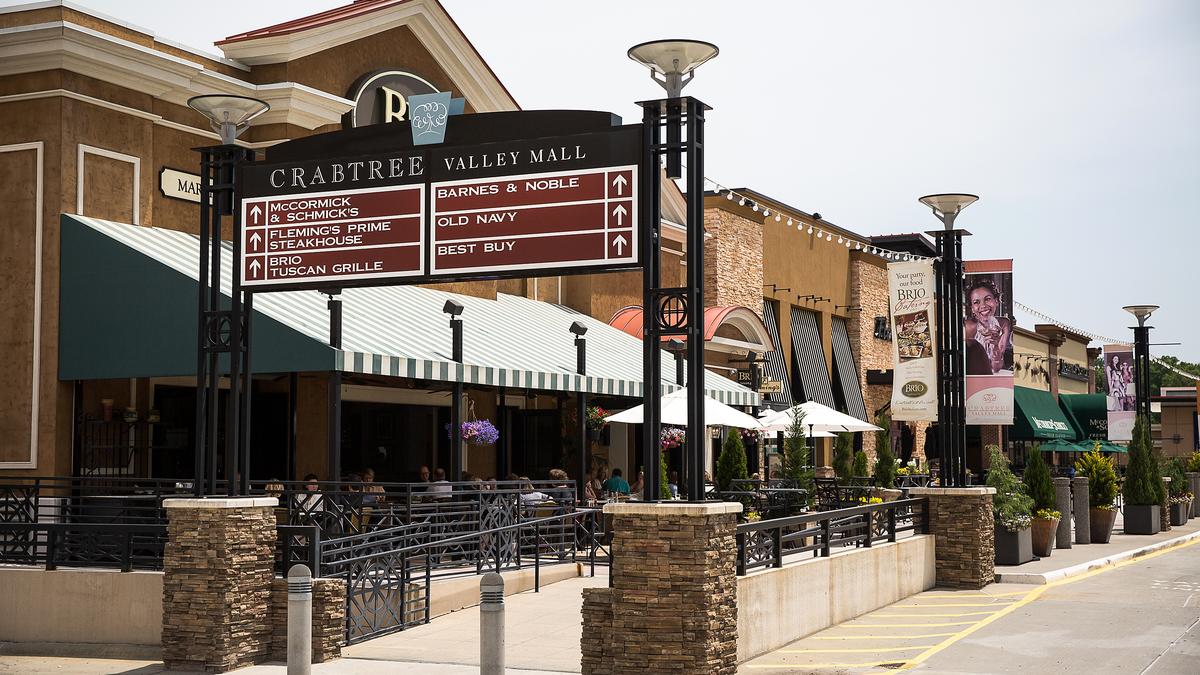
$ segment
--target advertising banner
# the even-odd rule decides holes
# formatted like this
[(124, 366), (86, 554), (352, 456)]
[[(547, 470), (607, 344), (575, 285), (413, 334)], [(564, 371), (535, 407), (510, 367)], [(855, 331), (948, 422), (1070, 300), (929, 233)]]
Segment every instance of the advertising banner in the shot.
[(1131, 345), (1104, 345), (1103, 350), (1104, 371), (1107, 384), (1108, 441), (1132, 441), (1132, 431), (1136, 416), (1136, 386), (1134, 352)]
[(936, 421), (938, 405), (936, 348), (934, 305), (935, 285), (932, 261), (888, 263), (888, 271), (893, 360), (893, 376), (891, 416), (894, 421)]
[(1012, 425), (1014, 416), (1012, 260), (964, 261), (964, 292), (965, 388), (965, 420), (967, 425)]

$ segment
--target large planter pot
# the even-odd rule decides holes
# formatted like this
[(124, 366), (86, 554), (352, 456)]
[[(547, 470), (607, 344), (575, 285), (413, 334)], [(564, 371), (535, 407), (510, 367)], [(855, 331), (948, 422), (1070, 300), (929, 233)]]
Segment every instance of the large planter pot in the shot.
[(1102, 544), (1109, 543), (1111, 538), (1117, 512), (1116, 510), (1101, 508), (1091, 508), (1089, 511), (1090, 537), (1091, 543), (1098, 543)]
[(1127, 504), (1123, 507), (1124, 529), (1124, 534), (1155, 534), (1159, 532), (1161, 527), (1160, 518), (1161, 509), (1159, 505), (1135, 505)]
[(1008, 566), (1024, 564), (1034, 559), (1031, 531), (1028, 527), (1013, 533), (998, 523), (994, 526), (995, 538), (995, 564)]
[(1172, 503), (1170, 507), (1170, 517), (1172, 526), (1182, 526), (1187, 524), (1188, 518), (1188, 514), (1190, 510), (1190, 502), (1182, 502), (1180, 503)]
[(1033, 518), (1031, 533), (1033, 554), (1039, 557), (1046, 557), (1050, 556), (1055, 547), (1055, 539), (1057, 527), (1060, 519)]

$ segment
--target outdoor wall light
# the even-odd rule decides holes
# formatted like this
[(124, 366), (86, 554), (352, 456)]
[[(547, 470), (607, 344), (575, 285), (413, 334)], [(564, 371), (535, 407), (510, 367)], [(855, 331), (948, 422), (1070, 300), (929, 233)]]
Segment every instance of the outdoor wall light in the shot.
[(1143, 326), (1145, 322), (1153, 312), (1160, 308), (1158, 305), (1129, 305), (1122, 308), (1137, 318), (1139, 326)]
[(649, 68), (652, 79), (666, 90), (669, 98), (680, 98), (681, 91), (694, 77), (694, 69), (718, 55), (719, 49), (711, 43), (691, 40), (658, 40), (639, 44), (630, 48), (627, 53), (629, 58)]
[(208, 119), (213, 130), (219, 134), (223, 144), (232, 145), (237, 137), (248, 127), (250, 122), (270, 109), (270, 105), (263, 101), (250, 97), (231, 95), (212, 94), (196, 96), (187, 100), (187, 105), (203, 115)]
[(447, 300), (443, 308), (443, 312), (453, 317), (457, 317), (461, 315), (464, 309), (464, 305), (461, 303), (454, 300)]
[(920, 202), (931, 208), (934, 213), (943, 223), (947, 230), (953, 229), (953, 223), (957, 215), (965, 208), (979, 199), (976, 195), (961, 193), (930, 194), (919, 198)]
[(587, 333), (588, 329), (584, 323), (580, 321), (574, 321), (571, 325), (569, 330), (573, 334), (579, 337), (583, 336)]

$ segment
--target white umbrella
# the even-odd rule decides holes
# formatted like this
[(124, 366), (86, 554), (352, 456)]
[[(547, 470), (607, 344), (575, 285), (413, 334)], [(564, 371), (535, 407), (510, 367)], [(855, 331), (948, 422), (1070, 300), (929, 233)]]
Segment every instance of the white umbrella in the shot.
[(789, 428), (795, 416), (803, 412), (802, 424), (810, 431), (810, 435), (817, 436), (816, 432), (853, 432), (876, 431), (881, 429), (874, 425), (837, 411), (814, 401), (809, 401), (771, 415), (762, 420), (764, 428), (769, 431), (780, 431)]
[[(707, 395), (704, 399), (704, 417), (706, 426), (725, 426), (757, 430), (762, 428), (761, 422), (750, 415), (739, 411)], [(688, 425), (687, 404), (687, 389), (680, 389), (662, 397), (660, 404), (660, 423), (682, 426)], [(606, 418), (608, 422), (631, 423), (642, 423), (644, 417), (643, 404), (615, 414)]]

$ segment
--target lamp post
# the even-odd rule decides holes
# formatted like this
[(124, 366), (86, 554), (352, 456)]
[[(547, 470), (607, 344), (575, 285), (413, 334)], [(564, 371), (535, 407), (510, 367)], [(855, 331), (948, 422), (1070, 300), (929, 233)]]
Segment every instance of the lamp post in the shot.
[[(462, 399), (464, 392), (464, 387), (461, 380), (456, 380), (452, 386), (451, 417), (451, 448), (448, 466), (448, 474), (451, 482), (461, 480), (462, 447)], [(452, 360), (461, 364), (463, 360), (463, 326), (461, 316), (465, 305), (454, 300), (446, 300), (442, 311), (450, 316), (450, 326), (452, 334)]]
[(954, 227), (958, 213), (979, 199), (976, 195), (957, 193), (925, 195), (918, 200), (930, 208), (945, 228), (930, 232), (936, 239), (938, 252), (936, 313), (938, 330), (938, 440), (942, 486), (964, 486), (966, 482), (965, 449), (965, 351), (963, 327), (963, 284), (962, 237), (970, 233)]
[[(693, 97), (681, 97), (681, 89), (694, 78), (694, 69), (718, 55), (718, 47), (706, 42), (687, 40), (664, 40), (638, 44), (628, 50), (628, 57), (650, 69), (650, 77), (667, 91), (667, 99), (640, 102), (643, 109), (642, 207), (639, 217), (642, 244), (644, 329), (643, 342), (643, 373), (644, 383), (643, 466), (645, 473), (645, 500), (656, 500), (660, 497), (659, 446), (661, 359), (661, 335), (686, 336), (688, 379), (688, 422), (685, 463), (686, 491), (690, 499), (702, 500), (705, 433), (703, 400), (704, 395), (703, 286), (704, 281), (703, 196), (704, 175), (703, 136), (704, 113), (710, 108)], [(686, 155), (686, 286), (663, 289), (660, 278), (661, 168), (665, 159), (667, 177), (682, 178), (683, 157)]]
[(229, 354), (229, 389), (226, 414), (225, 451), (226, 492), (230, 497), (248, 491), (251, 369), (249, 350), (253, 294), (242, 290), (238, 273), (232, 274), (229, 310), (221, 309), (222, 218), (227, 215), (232, 217), (232, 256), (235, 264), (241, 255), (240, 197), (237, 193), (238, 172), (242, 164), (253, 160), (253, 151), (235, 145), (236, 138), (249, 127), (251, 121), (269, 110), (268, 103), (249, 97), (222, 95), (204, 95), (188, 99), (187, 105), (206, 117), (220, 138), (221, 145), (201, 148), (200, 253), (198, 284), (196, 393), (195, 415), (196, 431), (193, 490), (195, 495), (215, 494), (217, 490), (218, 395), (221, 374), (219, 361), (222, 354)]
[(579, 456), (578, 499), (581, 503), (584, 498), (584, 489), (587, 481), (588, 457), (587, 400), (586, 363), (586, 339), (587, 327), (582, 321), (574, 321), (570, 327), (570, 332), (575, 336), (574, 341), (576, 349), (576, 371), (580, 378), (580, 388), (577, 394), (577, 403), (576, 412)]
[(1145, 416), (1148, 424), (1150, 416), (1150, 368), (1149, 345), (1149, 332), (1152, 327), (1146, 325), (1146, 321), (1160, 306), (1144, 304), (1146, 305), (1130, 305), (1122, 308), (1137, 318), (1138, 326), (1132, 327), (1135, 337), (1135, 379), (1136, 413), (1138, 417)]

